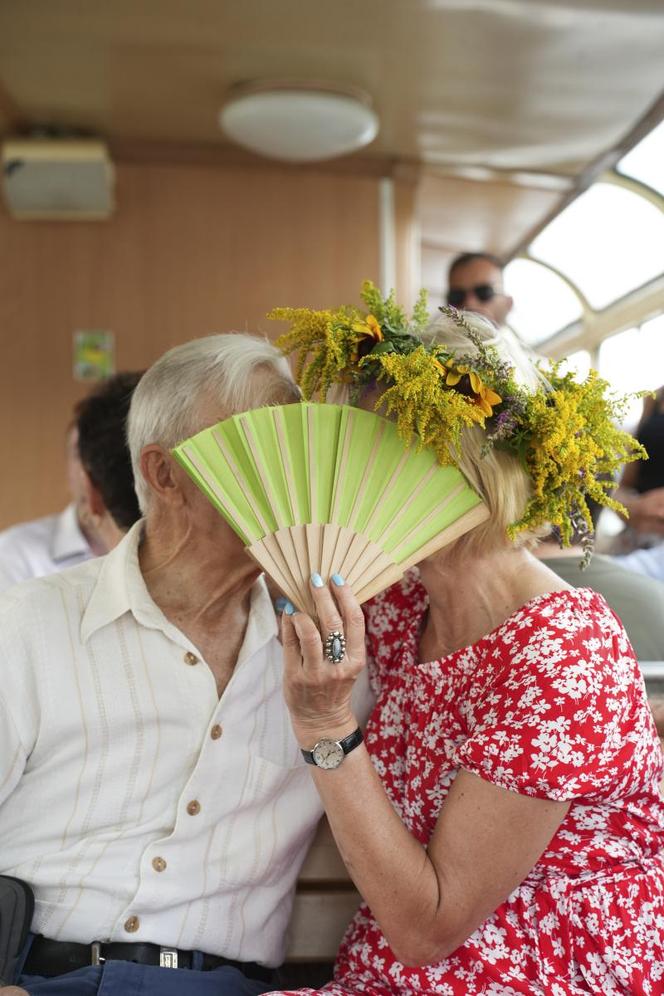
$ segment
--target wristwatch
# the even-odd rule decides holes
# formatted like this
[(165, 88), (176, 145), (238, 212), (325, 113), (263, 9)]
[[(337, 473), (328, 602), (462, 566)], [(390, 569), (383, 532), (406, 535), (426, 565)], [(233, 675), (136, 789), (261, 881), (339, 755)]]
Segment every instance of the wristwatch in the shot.
[(305, 762), (326, 770), (332, 770), (338, 768), (346, 755), (363, 742), (362, 730), (358, 727), (354, 732), (339, 741), (328, 738), (323, 738), (317, 742), (311, 750), (301, 749)]

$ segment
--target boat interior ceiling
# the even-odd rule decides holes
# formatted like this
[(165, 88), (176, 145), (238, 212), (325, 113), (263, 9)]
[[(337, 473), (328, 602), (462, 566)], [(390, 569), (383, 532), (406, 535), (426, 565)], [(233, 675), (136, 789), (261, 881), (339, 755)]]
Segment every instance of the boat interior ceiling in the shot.
[[(597, 181), (619, 179), (615, 167), (630, 149), (656, 130), (664, 115), (663, 84), (664, 20), (661, 0), (341, 0), (187, 0), (32, 0), (0, 4), (0, 132), (4, 135), (28, 134), (56, 123), (59, 132), (104, 137), (115, 162), (185, 162), (258, 166), (262, 161), (230, 143), (218, 126), (219, 107), (236, 84), (257, 79), (322, 80), (360, 88), (371, 96), (381, 124), (377, 139), (361, 152), (328, 163), (284, 168), (327, 170), (400, 179), (416, 188), (418, 271), (435, 307), (442, 299), (447, 264), (464, 250), (488, 250), (506, 259), (532, 256), (531, 243), (552, 219)], [(562, 309), (563, 328), (548, 327), (544, 336), (552, 353), (601, 340), (607, 329), (632, 323), (630, 308), (607, 323), (599, 306), (554, 259), (553, 250), (540, 258), (574, 293), (578, 314)], [(664, 287), (650, 272), (638, 306), (651, 312)], [(634, 180), (630, 194), (647, 194), (662, 226), (662, 191)], [(608, 228), (612, 211), (597, 209)]]

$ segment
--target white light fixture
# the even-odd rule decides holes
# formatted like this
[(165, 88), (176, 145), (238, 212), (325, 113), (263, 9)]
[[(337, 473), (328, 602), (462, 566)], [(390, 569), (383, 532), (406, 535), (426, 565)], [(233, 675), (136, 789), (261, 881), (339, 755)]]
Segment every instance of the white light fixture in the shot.
[(324, 160), (347, 154), (368, 145), (378, 133), (379, 123), (369, 98), (360, 91), (317, 84), (261, 82), (236, 87), (219, 114), (220, 124), (225, 133), (241, 146), (266, 157), (293, 162), (308, 162)]

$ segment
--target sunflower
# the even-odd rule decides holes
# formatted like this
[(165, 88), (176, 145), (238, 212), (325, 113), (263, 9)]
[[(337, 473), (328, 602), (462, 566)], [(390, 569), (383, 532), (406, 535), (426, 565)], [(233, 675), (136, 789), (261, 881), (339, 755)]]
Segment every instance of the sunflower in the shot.
[(459, 385), (460, 392), (472, 397), (473, 402), (478, 406), (486, 417), (492, 417), (494, 407), (502, 402), (502, 397), (484, 383), (478, 374), (465, 364), (455, 364), (453, 360), (449, 359), (443, 362), (436, 361), (442, 373), (447, 386), (452, 387)]
[(365, 320), (353, 322), (352, 326), (353, 330), (359, 334), (360, 338), (370, 337), (376, 342), (384, 341), (384, 335), (376, 317), (372, 314), (368, 314)]
[(489, 387), (484, 384), (478, 377), (480, 388), (476, 395), (475, 402), (487, 417), (493, 416), (493, 408), (502, 402), (503, 398)]
[(357, 339), (356, 346), (353, 352), (352, 357), (353, 362), (356, 362), (362, 357), (368, 354), (372, 349), (374, 344), (384, 341), (384, 334), (376, 317), (372, 314), (368, 314), (364, 320), (359, 320), (352, 323), (352, 329), (357, 335)]

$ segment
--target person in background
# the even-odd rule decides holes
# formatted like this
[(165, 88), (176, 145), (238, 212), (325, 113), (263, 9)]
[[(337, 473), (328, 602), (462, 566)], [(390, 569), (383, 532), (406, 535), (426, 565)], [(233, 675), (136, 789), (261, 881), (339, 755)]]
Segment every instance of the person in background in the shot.
[(108, 552), (120, 541), (126, 532), (141, 516), (135, 489), (131, 460), (126, 438), (128, 413), (134, 389), (142, 376), (142, 372), (123, 372), (108, 378), (90, 395), (76, 406), (76, 426), (78, 433), (78, 452), (81, 471), (81, 484), (87, 516), (86, 520), (100, 544), (103, 552)]
[(78, 455), (78, 431), (73, 421), (66, 432), (66, 462), (68, 489), (72, 500), (62, 512), (16, 524), (0, 532), (0, 591), (29, 578), (44, 576), (85, 561), (101, 552), (102, 548), (89, 523), (85, 521), (87, 514), (83, 494), (83, 476)]
[(655, 546), (644, 549), (638, 549), (626, 554), (613, 556), (612, 560), (617, 565), (631, 573), (643, 576), (658, 582), (664, 582), (664, 543), (660, 543)]
[(513, 299), (504, 293), (503, 284), (503, 264), (499, 258), (489, 253), (479, 252), (469, 252), (457, 256), (452, 262), (448, 271), (448, 288), (446, 298), (448, 304), (458, 309), (474, 312), (483, 316), (499, 327), (504, 324), (513, 304)]
[[(92, 393), (77, 404), (66, 438), (66, 460), (68, 487), (73, 500), (62, 512), (12, 526), (0, 533), (0, 592), (27, 579), (48, 575), (75, 565), (106, 552), (121, 538), (123, 531), (140, 515), (133, 491), (132, 470), (125, 439), (125, 421), (132, 390), (141, 375), (132, 373), (121, 373), (104, 381)], [(82, 426), (85, 463), (80, 460)]]
[[(32, 996), (89, 996), (253, 996), (273, 988), (272, 969), (282, 961), (296, 878), (323, 809), (290, 727), (282, 689), (283, 657), (273, 605), (260, 570), (236, 534), (180, 466), (170, 451), (178, 442), (239, 411), (301, 399), (285, 358), (266, 340), (241, 334), (208, 336), (171, 349), (144, 374), (132, 397), (127, 434), (142, 517), (108, 554), (46, 578), (34, 579), (0, 595), (0, 874), (27, 881), (37, 899), (30, 937), (16, 983)], [(356, 707), (365, 718), (370, 706), (367, 685)]]
[[(655, 548), (664, 542), (664, 387), (657, 391), (655, 397), (648, 396), (644, 399), (643, 412), (636, 431), (636, 438), (644, 445), (649, 457), (647, 461), (639, 461), (638, 465), (630, 464), (625, 468), (615, 497), (625, 506), (629, 515), (626, 528), (617, 539), (615, 551), (617, 555), (643, 548)], [(659, 554), (652, 558), (647, 558), (642, 562), (637, 556), (624, 566), (664, 581), (664, 550), (660, 550)]]

